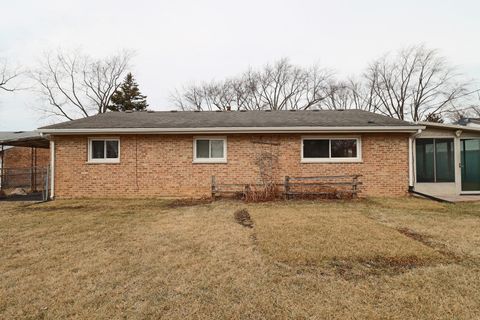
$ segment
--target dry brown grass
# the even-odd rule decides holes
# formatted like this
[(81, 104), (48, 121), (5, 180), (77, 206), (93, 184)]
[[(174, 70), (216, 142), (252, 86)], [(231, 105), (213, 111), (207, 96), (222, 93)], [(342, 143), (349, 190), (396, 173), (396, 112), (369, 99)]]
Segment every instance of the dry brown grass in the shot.
[[(351, 202), (301, 201), (255, 204), (227, 201), (191, 206), (171, 207), (170, 202), (157, 200), (119, 201), (61, 201), (34, 205), (0, 202), (0, 319), (26, 318), (35, 319), (91, 318), (244, 319), (286, 318), (347, 319), (476, 319), (480, 317), (480, 204), (445, 205), (417, 199), (371, 199)], [(234, 220), (233, 211), (246, 207), (254, 222), (254, 228), (245, 228)]]

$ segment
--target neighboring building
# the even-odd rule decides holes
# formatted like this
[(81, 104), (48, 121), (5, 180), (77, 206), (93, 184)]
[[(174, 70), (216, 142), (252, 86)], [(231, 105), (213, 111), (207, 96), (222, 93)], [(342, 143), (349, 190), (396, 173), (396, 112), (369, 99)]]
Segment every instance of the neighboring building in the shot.
[(480, 127), (473, 125), (454, 125), (423, 122), (418, 124), (427, 127), (414, 137), (413, 151), (411, 154), (412, 160), (415, 164), (411, 173), (411, 178), (414, 182), (413, 186), (415, 191), (430, 195), (439, 196), (470, 194), (480, 194)]
[(0, 167), (11, 169), (12, 168), (29, 168), (33, 166), (38, 167), (46, 167), (49, 163), (49, 158), (50, 156), (49, 149), (42, 148), (20, 147), (5, 146), (3, 151), (0, 146)]
[(0, 132), (0, 188), (11, 188), (22, 187), (36, 189), (43, 186), (46, 169), (50, 162), (49, 141), (37, 132), (33, 131), (20, 131), (16, 132)]
[(169, 196), (197, 197), (211, 195), (211, 176), (224, 183), (256, 183), (259, 179), (258, 154), (258, 141), (271, 142), (270, 148), (275, 148), (277, 160), (272, 174), (275, 181), (282, 184), (284, 176), (361, 175), (363, 196), (401, 196), (406, 194), (409, 186), (409, 151), (412, 147), (411, 136), (426, 127), (360, 110), (313, 111), (152, 112), (113, 112), (45, 127), (38, 130), (50, 138), (52, 155), (52, 197), (63, 198), (140, 197)]
[(467, 126), (477, 127), (480, 127), (480, 118), (463, 118), (459, 120), (454, 124), (458, 125)]

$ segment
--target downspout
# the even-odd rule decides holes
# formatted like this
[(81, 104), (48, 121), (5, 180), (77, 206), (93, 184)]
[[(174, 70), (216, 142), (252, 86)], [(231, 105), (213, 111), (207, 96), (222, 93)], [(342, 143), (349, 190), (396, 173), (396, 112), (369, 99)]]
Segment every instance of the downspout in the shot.
[(413, 146), (413, 142), (416, 137), (421, 134), (422, 130), (423, 129), (418, 129), (416, 133), (409, 135), (408, 150), (409, 157), (408, 161), (409, 179), (409, 191), (413, 191), (414, 189), (414, 163)]
[(4, 169), (4, 153), (5, 151), (4, 146), (5, 145), (1, 144), (0, 159), (0, 191), (4, 190), (3, 189)]
[(50, 199), (52, 200), (54, 199), (55, 185), (55, 142), (52, 140), (50, 140), (50, 176), (51, 174), (50, 181), (50, 187), (51, 185), (50, 192)]

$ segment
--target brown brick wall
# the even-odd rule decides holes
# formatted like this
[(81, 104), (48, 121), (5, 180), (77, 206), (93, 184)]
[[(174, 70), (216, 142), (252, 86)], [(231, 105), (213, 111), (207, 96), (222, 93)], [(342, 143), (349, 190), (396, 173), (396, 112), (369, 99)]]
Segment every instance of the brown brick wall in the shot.
[[(3, 159), (5, 168), (30, 168), (32, 160), (32, 149), (28, 147), (13, 147), (4, 150), (4, 154)], [(50, 152), (49, 149), (37, 148), (36, 151), (37, 158), (36, 165), (39, 167), (46, 167), (49, 163)]]
[(120, 152), (121, 160), (119, 164), (87, 164), (87, 152), (88, 136), (55, 136), (55, 197), (60, 198), (93, 197), (132, 197), (173, 196), (196, 197), (210, 194), (211, 175), (216, 176), (217, 181), (225, 183), (255, 183), (259, 176), (259, 170), (254, 158), (262, 148), (270, 148), (252, 142), (260, 139), (278, 142), (279, 160), (275, 175), (278, 182), (283, 182), (284, 176), (339, 175), (352, 174), (361, 174), (363, 195), (380, 196), (400, 196), (406, 193), (408, 186), (408, 134), (361, 134), (363, 163), (300, 163), (301, 145), (301, 134), (258, 135), (247, 135), (237, 134), (227, 136), (227, 164), (192, 164), (193, 152), (193, 135), (126, 135), (118, 136), (121, 140)]
[[(34, 189), (42, 189), (44, 185), (44, 179), (46, 171), (46, 168), (49, 164), (50, 160), (50, 149), (36, 148), (36, 161), (34, 155), (33, 160), (33, 166), (37, 166), (37, 169), (32, 171), (36, 174), (33, 178), (31, 169), (32, 163), (32, 149), (28, 147), (13, 147), (3, 150), (3, 170), (2, 183), (4, 188), (29, 187), (33, 187), (31, 183), (35, 182)], [(1, 156), (1, 148), (0, 150), (0, 158)]]

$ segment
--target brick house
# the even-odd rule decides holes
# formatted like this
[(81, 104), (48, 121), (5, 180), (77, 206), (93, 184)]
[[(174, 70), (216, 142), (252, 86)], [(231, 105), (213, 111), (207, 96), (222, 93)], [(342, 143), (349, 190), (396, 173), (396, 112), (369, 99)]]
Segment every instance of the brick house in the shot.
[(60, 198), (143, 197), (165, 196), (196, 197), (211, 195), (211, 176), (225, 183), (252, 183), (259, 180), (258, 152), (258, 141), (273, 141), (277, 159), (272, 174), (274, 180), (281, 184), (285, 176), (340, 175), (362, 175), (362, 194), (369, 196), (402, 196), (408, 192), (410, 167), (409, 154), (412, 143), (411, 136), (424, 127), (373, 113), (357, 110), (313, 111), (294, 111), (152, 112), (108, 113), (40, 128), (40, 132), (49, 137), (52, 154), (52, 197)]

